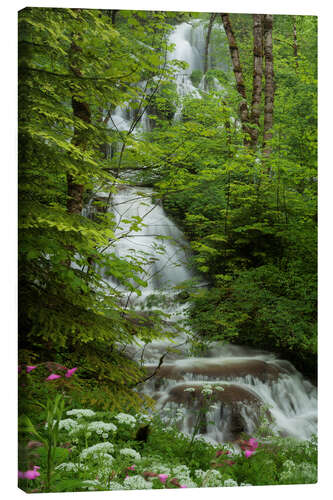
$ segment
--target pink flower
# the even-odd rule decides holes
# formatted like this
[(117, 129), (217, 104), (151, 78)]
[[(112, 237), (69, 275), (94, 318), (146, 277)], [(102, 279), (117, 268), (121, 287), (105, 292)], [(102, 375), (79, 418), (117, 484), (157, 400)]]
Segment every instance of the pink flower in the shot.
[(181, 485), (180, 488), (187, 488), (187, 485)]
[(246, 450), (244, 454), (246, 458), (249, 458), (254, 452), (255, 451), (247, 450)]
[(24, 477), (24, 472), (23, 472), (19, 470), (18, 471), (18, 477), (19, 479), (23, 479)]
[(250, 438), (249, 440), (249, 444), (251, 448), (255, 450), (258, 446), (258, 442), (253, 438)]
[(36, 368), (38, 367), (36, 366), (26, 366), (26, 372), (28, 373), (35, 369)]
[(18, 367), (18, 373), (21, 373), (22, 369), (20, 365)]
[(166, 482), (166, 479), (170, 476), (167, 474), (158, 474), (158, 476), (161, 482), (164, 483)]
[(33, 470), (29, 470), (23, 473), (23, 477), (27, 479), (31, 479), (32, 480), (37, 478), (41, 474), (35, 469), (39, 468), (38, 466), (34, 466), (34, 468)]
[(65, 375), (68, 378), (72, 376), (77, 369), (77, 367), (75, 367), (71, 369), (68, 369)]
[(126, 468), (129, 470), (133, 470), (131, 471), (135, 470), (135, 467), (137, 466), (133, 465)]
[(47, 377), (46, 380), (54, 380), (60, 378), (60, 375), (56, 374), (53, 374), (53, 373)]

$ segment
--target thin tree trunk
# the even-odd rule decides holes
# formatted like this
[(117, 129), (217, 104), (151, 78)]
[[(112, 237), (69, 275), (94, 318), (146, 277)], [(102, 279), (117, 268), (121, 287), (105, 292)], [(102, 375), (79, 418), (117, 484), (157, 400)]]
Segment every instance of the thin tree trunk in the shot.
[[(207, 73), (208, 69), (209, 46), (212, 28), (215, 19), (217, 14), (216, 13), (212, 13), (210, 17), (205, 43), (204, 65), (204, 75)], [(204, 85), (206, 90), (206, 80), (204, 80)]]
[(242, 99), (239, 108), (240, 117), (243, 129), (246, 135), (244, 140), (244, 144), (248, 146), (251, 145), (252, 139), (252, 130), (249, 126), (250, 119), (247, 100), (245, 86), (242, 69), (240, 61), (238, 48), (234, 34), (232, 28), (230, 21), (229, 15), (226, 13), (222, 13), (221, 16), (222, 21), (228, 40), (230, 53), (232, 61), (233, 69), (236, 81), (236, 88)]
[[(67, 174), (67, 185), (68, 191), (67, 208), (68, 212), (74, 214), (81, 214), (83, 206), (83, 200), (84, 186), (76, 182), (75, 177), (71, 174)], [(91, 123), (91, 112), (88, 104), (84, 102), (77, 96), (73, 92), (72, 99), (72, 106), (74, 117), (79, 119), (87, 123)], [(71, 57), (70, 65), (71, 71), (77, 76), (82, 76), (81, 72), (75, 63), (76, 56), (78, 52), (81, 52), (81, 48), (73, 41), (71, 46), (70, 59)], [(87, 142), (87, 132), (78, 129), (74, 127), (74, 135), (72, 141), (74, 145), (79, 147), (84, 150)]]
[(274, 92), (275, 88), (274, 81), (273, 52), (273, 41), (272, 37), (273, 23), (273, 15), (267, 14), (264, 17), (264, 44), (265, 66), (265, 96), (264, 119), (264, 132), (263, 151), (264, 157), (269, 157), (272, 151), (271, 141), (272, 137), (273, 116), (274, 100)]
[(294, 56), (295, 60), (296, 68), (298, 68), (298, 52), (297, 33), (297, 29), (296, 20), (296, 16), (294, 16), (293, 29), (293, 46)]
[(259, 123), (261, 112), (262, 79), (263, 71), (263, 15), (253, 14), (253, 40), (254, 38), (253, 55), (254, 60), (253, 65), (253, 86), (251, 110), (251, 123), (256, 126), (252, 129), (251, 137), (251, 145), (254, 149), (258, 141), (259, 131)]

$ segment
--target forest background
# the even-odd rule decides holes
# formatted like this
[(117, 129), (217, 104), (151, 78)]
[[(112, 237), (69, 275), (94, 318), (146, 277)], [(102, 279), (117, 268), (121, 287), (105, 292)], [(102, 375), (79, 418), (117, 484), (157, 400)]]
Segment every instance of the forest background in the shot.
[[(264, 9), (258, 9), (259, 12), (264, 11)], [(235, 6), (234, 10), (237, 11), (236, 7), (236, 3), (235, 2)], [(80, 2), (80, 6), (82, 4), (84, 7), (83, 3), (85, 2)], [(287, 9), (283, 11), (286, 13), (288, 13)], [(133, 6), (129, 6), (129, 8), (134, 8)], [(125, 6), (124, 4), (124, 8), (127, 8), (126, 4)], [(191, 7), (191, 10), (193, 10), (193, 7)], [(205, 10), (207, 10), (206, 7), (205, 5)], [(12, 231), (12, 228), (9, 230)], [(306, 12), (301, 12), (304, 13)], [(12, 276), (11, 279), (12, 281)], [(43, 5), (45, 5), (44, 3)], [(184, 7), (186, 7), (185, 5)], [(212, 10), (214, 10), (213, 8)], [(303, 6), (304, 8), (304, 5)]]

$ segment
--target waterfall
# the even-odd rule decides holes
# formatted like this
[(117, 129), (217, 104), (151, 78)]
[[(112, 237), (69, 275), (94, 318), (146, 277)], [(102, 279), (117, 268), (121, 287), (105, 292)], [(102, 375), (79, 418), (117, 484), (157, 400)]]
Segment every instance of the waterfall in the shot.
[[(140, 389), (156, 400), (157, 409), (165, 416), (182, 408), (185, 416), (179, 423), (179, 428), (184, 432), (192, 433), (198, 409), (202, 400), (202, 389), (211, 384), (211, 405), (205, 419), (200, 426), (200, 432), (208, 439), (217, 442), (237, 439), (242, 432), (253, 433), (264, 414), (279, 435), (307, 439), (316, 432), (317, 412), (317, 399), (316, 388), (307, 380), (288, 362), (277, 358), (274, 354), (242, 346), (214, 344), (200, 356), (191, 356), (189, 337), (184, 332), (171, 341), (167, 339), (156, 340), (147, 345), (137, 339), (137, 345), (128, 346), (127, 352), (134, 359), (143, 360), (148, 372), (154, 372), (162, 355), (167, 353), (159, 371)], [(137, 188), (120, 184), (118, 191), (112, 198), (111, 210), (115, 213), (117, 244), (111, 249), (120, 257), (142, 263), (141, 278), (148, 283), (146, 287), (138, 287), (139, 295), (123, 291), (125, 302), (133, 309), (146, 310), (148, 297), (155, 294), (174, 298), (175, 292), (174, 287), (195, 277), (189, 266), (189, 246), (183, 234), (166, 215), (160, 201), (153, 198), (153, 191), (149, 188)], [(189, 66), (186, 70), (180, 71), (176, 77), (177, 89), (180, 97), (190, 94), (200, 99), (199, 90), (193, 85), (190, 77), (193, 70), (203, 70), (204, 32), (202, 27), (183, 23), (178, 25), (170, 36), (170, 43), (175, 43), (175, 50), (168, 55), (169, 60), (176, 59), (186, 61)], [(129, 130), (132, 117), (130, 111), (123, 107), (117, 107), (112, 115), (109, 126), (121, 130)], [(173, 314), (175, 321), (182, 321), (186, 316), (186, 306), (177, 307), (172, 300), (165, 307), (167, 312)], [(149, 131), (149, 118), (145, 112), (141, 121), (141, 128)], [(180, 119), (182, 111), (181, 105), (176, 111), (175, 120)], [(134, 223), (140, 221), (138, 230), (131, 229)]]

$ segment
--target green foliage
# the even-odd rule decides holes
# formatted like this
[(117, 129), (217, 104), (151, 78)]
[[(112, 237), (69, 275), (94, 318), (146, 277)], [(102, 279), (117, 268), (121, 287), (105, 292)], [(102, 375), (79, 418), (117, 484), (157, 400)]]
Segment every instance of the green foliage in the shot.
[(193, 70), (190, 77), (193, 85), (197, 87), (198, 87), (203, 75), (203, 72), (200, 70)]
[[(27, 8), (19, 12), (19, 320), (20, 352), (28, 348), (39, 360), (56, 359), (59, 351), (68, 352), (71, 363), (78, 359), (85, 368), (88, 378), (103, 381), (110, 399), (102, 404), (112, 405), (115, 400), (126, 406), (130, 402), (129, 389), (141, 376), (140, 368), (130, 361), (108, 352), (116, 341), (125, 345), (133, 342), (133, 334), (140, 336), (140, 331), (148, 342), (161, 333), (157, 323), (155, 330), (139, 327), (133, 331), (133, 325), (121, 304), (122, 293), (116, 290), (121, 285), (126, 293), (141, 293), (138, 287), (147, 286), (140, 276), (146, 257), (127, 260), (116, 255), (113, 248), (116, 242), (114, 217), (100, 201), (94, 216), (88, 218), (70, 209), (68, 203), (72, 195), (69, 190), (70, 178), (85, 195), (101, 189), (111, 195), (115, 192), (119, 165), (119, 157), (108, 159), (103, 153), (105, 146), (119, 140), (120, 132), (107, 128), (104, 112), (128, 101), (139, 111), (147, 104), (151, 90), (155, 88), (154, 76), (159, 75), (166, 51), (166, 35), (172, 27), (166, 21), (166, 14), (157, 12), (140, 15), (133, 11), (122, 11), (114, 26), (107, 10)], [(170, 104), (170, 86), (166, 82), (159, 97), (159, 105), (164, 112)], [(141, 228), (141, 218), (130, 220), (130, 230), (135, 231)], [(81, 105), (80, 114), (74, 111), (74, 101)], [(82, 114), (82, 109), (89, 110), (89, 121)], [(145, 77), (148, 81), (144, 91), (140, 83)], [(127, 147), (131, 142), (131, 137), (124, 138)], [(132, 397), (138, 405), (140, 398), (136, 395)], [(165, 69), (164, 76), (168, 75), (169, 67)]]

